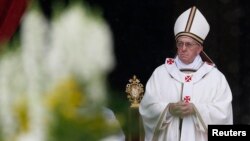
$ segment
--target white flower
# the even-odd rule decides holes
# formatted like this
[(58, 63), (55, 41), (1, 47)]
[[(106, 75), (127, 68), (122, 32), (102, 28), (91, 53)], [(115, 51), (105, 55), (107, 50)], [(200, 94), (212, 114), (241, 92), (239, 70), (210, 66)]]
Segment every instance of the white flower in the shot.
[[(80, 4), (71, 6), (63, 12), (60, 16), (52, 20), (52, 26), (37, 9), (29, 9), (25, 14), (22, 20), (21, 33), (21, 48), (4, 54), (0, 59), (0, 123), (2, 127), (4, 140), (19, 141), (43, 141), (47, 139), (47, 134), (46, 132), (49, 127), (47, 120), (47, 110), (44, 105), (43, 100), (47, 92), (66, 77), (75, 75), (79, 81), (84, 83), (85, 94), (93, 104), (99, 104), (105, 102), (106, 98), (106, 76), (108, 72), (112, 70), (115, 64), (113, 51), (112, 36), (109, 27), (101, 17), (91, 15)], [(20, 131), (20, 124), (15, 114), (15, 106), (24, 101), (28, 102), (27, 103), (28, 122), (29, 126), (28, 131)]]
[(49, 47), (49, 35), (48, 37), (49, 26), (47, 21), (39, 11), (35, 10), (30, 10), (25, 14), (22, 25), (21, 39), (22, 51), (22, 58), (24, 66), (24, 75), (26, 76), (27, 90), (27, 99), (29, 108), (29, 112), (30, 132), (21, 135), (19, 140), (31, 140), (42, 141), (45, 137), (45, 133), (44, 129), (46, 126), (45, 122), (46, 116), (46, 110), (43, 105), (43, 98), (46, 91), (47, 86), (46, 79), (46, 70), (44, 64), (44, 60), (48, 51), (47, 47)]
[(3, 139), (6, 140), (13, 140), (18, 131), (19, 122), (16, 119), (15, 109), (19, 101), (23, 99), (25, 96), (25, 90), (26, 86), (25, 79), (23, 73), (23, 69), (21, 59), (20, 52), (21, 51), (17, 50), (16, 51), (8, 52), (2, 56), (0, 63), (0, 95), (1, 121), (1, 127), (5, 127), (1, 129), (3, 133)]
[(106, 77), (105, 76), (114, 66), (114, 58), (113, 51), (112, 38), (110, 30), (106, 23), (100, 18), (91, 17), (80, 5), (73, 5), (68, 9), (63, 12), (53, 23), (52, 28), (52, 42), (51, 51), (49, 55), (48, 60), (51, 76), (55, 81), (61, 77), (65, 77), (70, 74), (74, 74), (81, 80), (87, 83), (87, 92), (91, 98), (96, 100), (96, 102), (101, 101), (106, 98), (105, 80), (101, 80)]

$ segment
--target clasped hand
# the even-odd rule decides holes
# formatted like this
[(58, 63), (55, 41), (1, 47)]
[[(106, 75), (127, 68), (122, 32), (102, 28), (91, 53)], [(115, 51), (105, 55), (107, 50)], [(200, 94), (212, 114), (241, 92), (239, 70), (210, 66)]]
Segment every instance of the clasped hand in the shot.
[(179, 118), (184, 118), (186, 116), (191, 115), (195, 113), (194, 108), (193, 106), (195, 106), (191, 103), (186, 103), (182, 101), (175, 103), (170, 103), (169, 106), (169, 112), (174, 116), (181, 117)]

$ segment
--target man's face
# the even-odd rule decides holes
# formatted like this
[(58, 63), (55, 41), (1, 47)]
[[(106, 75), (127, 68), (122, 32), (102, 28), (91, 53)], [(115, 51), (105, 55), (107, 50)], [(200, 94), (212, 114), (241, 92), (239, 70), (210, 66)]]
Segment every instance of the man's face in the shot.
[(201, 44), (200, 44), (196, 41), (190, 37), (186, 36), (182, 36), (178, 38), (176, 44), (177, 50), (177, 54), (179, 58), (183, 63), (188, 64), (192, 63), (197, 55), (201, 52), (203, 48)]

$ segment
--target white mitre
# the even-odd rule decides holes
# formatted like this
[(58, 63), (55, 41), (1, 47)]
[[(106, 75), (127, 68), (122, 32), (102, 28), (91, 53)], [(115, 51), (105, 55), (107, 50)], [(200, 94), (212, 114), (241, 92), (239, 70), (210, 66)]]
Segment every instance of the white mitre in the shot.
[[(180, 36), (188, 36), (194, 39), (203, 45), (203, 43), (209, 32), (210, 28), (210, 27), (206, 19), (198, 9), (194, 6), (190, 8), (182, 13), (177, 19), (174, 26), (174, 32), (176, 41)], [(210, 63), (213, 63), (213, 61), (208, 57), (204, 51), (201, 52), (201, 57), (202, 57), (204, 61), (206, 61)]]

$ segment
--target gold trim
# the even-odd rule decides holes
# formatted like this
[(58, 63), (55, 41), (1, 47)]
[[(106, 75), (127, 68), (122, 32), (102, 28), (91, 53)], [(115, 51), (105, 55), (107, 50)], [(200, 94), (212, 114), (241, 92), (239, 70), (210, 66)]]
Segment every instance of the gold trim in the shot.
[(196, 114), (202, 125), (206, 132), (208, 132), (208, 130), (203, 119), (202, 118), (198, 110), (194, 104), (193, 105), (194, 109)]
[(156, 126), (154, 130), (154, 132), (153, 136), (152, 141), (157, 141), (159, 136), (161, 123), (162, 123), (163, 117), (165, 117), (167, 111), (168, 111), (169, 106), (168, 104), (160, 116), (160, 118), (157, 125)]
[(198, 36), (192, 33), (188, 32), (181, 32), (177, 34), (175, 38), (176, 40), (181, 36), (188, 36), (196, 40), (198, 43), (203, 44), (203, 42), (204, 40)]
[(185, 30), (185, 32), (189, 32), (192, 26), (193, 21), (195, 16), (196, 11), (196, 7), (194, 5), (191, 9), (187, 23)]
[(198, 71), (194, 69), (180, 69), (181, 72), (188, 73), (192, 73)]
[(215, 65), (215, 64), (210, 57), (206, 54), (204, 50), (200, 53), (202, 59), (204, 59), (202, 60), (207, 62)]

